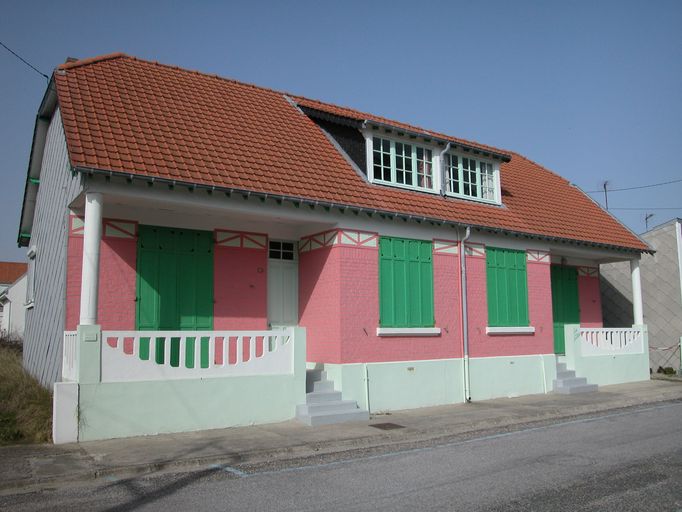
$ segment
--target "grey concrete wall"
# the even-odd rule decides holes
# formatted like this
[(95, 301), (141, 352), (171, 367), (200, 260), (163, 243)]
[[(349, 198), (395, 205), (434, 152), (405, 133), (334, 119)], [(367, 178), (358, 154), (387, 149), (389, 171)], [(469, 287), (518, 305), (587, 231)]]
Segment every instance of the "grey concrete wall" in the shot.
[[(665, 347), (677, 345), (682, 334), (682, 299), (681, 295), (676, 233), (676, 224), (673, 220), (640, 236), (657, 252), (653, 255), (643, 255), (640, 265), (642, 284), (644, 319), (649, 328), (650, 366), (655, 372), (659, 366), (671, 366), (678, 370), (680, 366), (680, 349), (668, 350), (655, 350)], [(632, 325), (632, 316), (630, 268), (628, 261), (601, 266), (602, 301), (605, 327), (620, 327)]]
[(60, 114), (58, 109), (52, 119), (48, 130), (42, 163), (35, 213), (29, 247), (36, 247), (35, 269), (34, 306), (26, 311), (24, 342), (24, 367), (46, 387), (50, 387), (58, 380), (61, 364), (62, 342), (65, 318), (66, 259), (68, 230), (68, 206), (82, 190), (80, 175), (72, 176)]

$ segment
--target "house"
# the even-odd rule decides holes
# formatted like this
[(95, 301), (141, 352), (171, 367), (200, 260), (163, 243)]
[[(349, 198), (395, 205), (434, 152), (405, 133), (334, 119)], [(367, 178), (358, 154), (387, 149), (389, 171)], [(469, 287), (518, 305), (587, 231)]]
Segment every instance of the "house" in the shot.
[(0, 336), (5, 337), (11, 340), (23, 340), (25, 318), (25, 302), (27, 287), (28, 276), (25, 272), (21, 277), (0, 293)]
[[(650, 368), (654, 373), (661, 367), (671, 367), (680, 372), (680, 342), (682, 338), (682, 219), (674, 218), (639, 235), (656, 253), (643, 255), (640, 266), (644, 304), (643, 317), (649, 329), (650, 361)], [(602, 265), (601, 280), (601, 290), (603, 306), (604, 322), (605, 326), (616, 326), (632, 321), (631, 281), (628, 277), (627, 265), (621, 262)]]
[(23, 336), (23, 312), (25, 296), (25, 277), (27, 266), (25, 263), (15, 262), (0, 262), (0, 336), (9, 336), (14, 338)]
[[(296, 416), (311, 424), (362, 417), (368, 413), (535, 393), (585, 391), (606, 384), (647, 379), (647, 329), (643, 322), (638, 263), (649, 247), (572, 184), (520, 154), (310, 99), (115, 53), (63, 64), (55, 70), (38, 112), (18, 240), (27, 250), (37, 286), (26, 320), (26, 368), (54, 390), (55, 443), (282, 421)], [(600, 263), (628, 261), (633, 283), (633, 323), (614, 330), (602, 327), (598, 272)]]

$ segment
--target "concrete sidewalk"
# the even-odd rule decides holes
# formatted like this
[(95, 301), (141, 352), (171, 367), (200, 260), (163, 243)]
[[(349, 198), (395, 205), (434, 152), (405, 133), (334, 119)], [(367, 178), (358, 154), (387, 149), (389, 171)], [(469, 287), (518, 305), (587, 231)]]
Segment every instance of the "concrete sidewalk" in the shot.
[[(573, 395), (534, 395), (508, 399), (500, 399), (464, 404), (416, 409), (374, 416), (367, 422), (311, 427), (292, 421), (275, 424), (178, 434), (170, 434), (66, 445), (22, 445), (0, 448), (0, 491), (38, 485), (73, 482), (109, 476), (122, 477), (165, 471), (183, 471), (215, 465), (246, 471), (263, 465), (282, 464), (296, 464), (307, 458), (343, 457), (436, 444), (460, 437), (471, 437), (489, 431), (514, 428), (529, 423), (558, 420), (586, 414), (602, 413), (611, 410), (673, 400), (682, 400), (682, 383), (653, 380), (647, 382), (603, 387), (596, 393)], [(389, 422), (402, 428), (383, 430), (370, 426)]]

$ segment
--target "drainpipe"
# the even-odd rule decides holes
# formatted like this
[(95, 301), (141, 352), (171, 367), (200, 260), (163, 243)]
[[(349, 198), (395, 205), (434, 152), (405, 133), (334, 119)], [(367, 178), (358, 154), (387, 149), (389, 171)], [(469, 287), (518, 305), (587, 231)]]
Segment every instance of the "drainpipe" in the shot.
[(464, 390), (464, 398), (467, 403), (471, 402), (469, 362), (468, 316), (467, 297), (466, 263), (465, 242), (469, 239), (471, 232), (471, 228), (467, 225), (465, 234), (460, 243), (459, 259), (460, 263), (460, 291), (461, 313), (461, 328), (463, 348)]
[(448, 152), (451, 147), (451, 143), (449, 141), (443, 151), (439, 155), (439, 160), (441, 181), (440, 185), (440, 193), (443, 197), (446, 193), (446, 171), (444, 163), (444, 155)]

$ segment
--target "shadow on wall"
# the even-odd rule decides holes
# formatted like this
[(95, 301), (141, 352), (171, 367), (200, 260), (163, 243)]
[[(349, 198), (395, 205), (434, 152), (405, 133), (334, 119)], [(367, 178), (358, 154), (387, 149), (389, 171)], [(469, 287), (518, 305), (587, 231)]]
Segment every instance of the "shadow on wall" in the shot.
[(628, 327), (633, 325), (634, 321), (632, 305), (632, 301), (611, 284), (604, 276), (600, 276), (600, 285), (603, 315), (604, 327)]

